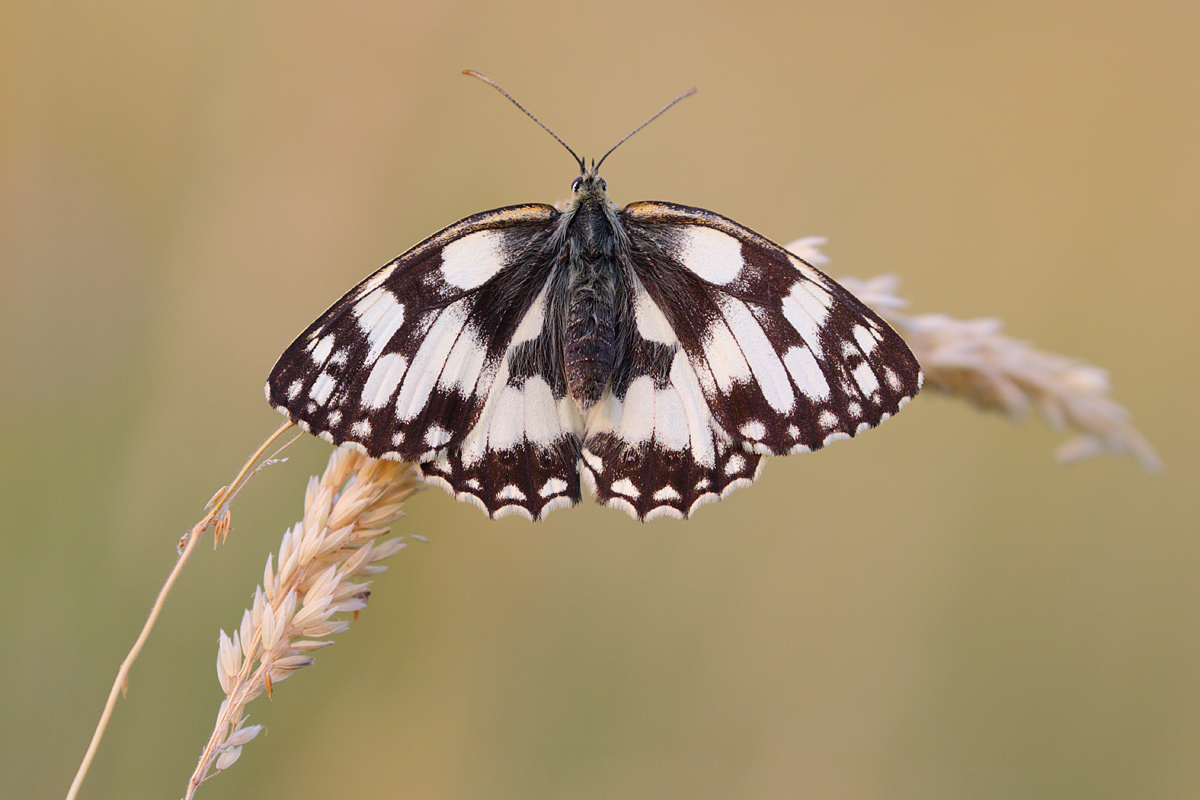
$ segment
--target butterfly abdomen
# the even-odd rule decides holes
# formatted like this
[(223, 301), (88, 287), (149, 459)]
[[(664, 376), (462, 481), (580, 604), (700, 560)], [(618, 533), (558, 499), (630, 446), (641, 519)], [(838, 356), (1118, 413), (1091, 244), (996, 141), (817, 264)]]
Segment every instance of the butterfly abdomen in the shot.
[(582, 281), (571, 286), (564, 340), (564, 363), (569, 391), (584, 412), (598, 402), (610, 377), (615, 359), (614, 288), (611, 282), (592, 275), (595, 279)]

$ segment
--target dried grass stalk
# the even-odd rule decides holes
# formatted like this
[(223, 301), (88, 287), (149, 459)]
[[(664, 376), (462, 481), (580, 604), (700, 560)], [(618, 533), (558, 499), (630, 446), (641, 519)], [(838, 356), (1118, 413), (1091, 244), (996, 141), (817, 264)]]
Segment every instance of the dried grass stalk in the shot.
[(191, 799), (202, 781), (232, 765), (239, 758), (243, 746), (261, 731), (260, 725), (247, 725), (246, 705), (300, 668), (313, 663), (312, 652), (331, 643), (329, 637), (346, 629), (349, 622), (334, 616), (365, 608), (370, 581), (362, 579), (386, 569), (377, 563), (405, 547), (401, 538), (381, 539), (402, 515), (402, 502), (420, 486), (418, 471), (412, 464), (370, 459), (346, 447), (335, 449), (321, 478), (311, 477), (305, 495), (303, 519), (284, 534), (277, 557), (268, 556), (262, 584), (256, 588), (251, 608), (245, 611), (239, 628), (230, 635), (220, 632), (217, 662), (218, 679), (225, 694), (212, 735), (189, 782), (186, 797)]
[[(907, 315), (898, 310), (908, 303), (896, 295), (900, 279), (890, 274), (866, 280), (842, 277), (838, 281), (888, 321), (907, 341), (924, 369), (927, 386), (964, 399), (983, 409), (998, 411), (1014, 419), (1025, 419), (1031, 409), (1039, 411), (1053, 429), (1072, 428), (1080, 434), (1058, 447), (1057, 458), (1065, 464), (1105, 452), (1130, 454), (1147, 470), (1158, 470), (1162, 465), (1153, 448), (1128, 420), (1128, 411), (1109, 396), (1111, 388), (1106, 370), (1075, 359), (1043, 351), (1026, 342), (1002, 334), (999, 319), (958, 320), (943, 314)], [(789, 249), (811, 263), (822, 264), (829, 260), (817, 249), (826, 241), (821, 237), (808, 237), (789, 244)]]

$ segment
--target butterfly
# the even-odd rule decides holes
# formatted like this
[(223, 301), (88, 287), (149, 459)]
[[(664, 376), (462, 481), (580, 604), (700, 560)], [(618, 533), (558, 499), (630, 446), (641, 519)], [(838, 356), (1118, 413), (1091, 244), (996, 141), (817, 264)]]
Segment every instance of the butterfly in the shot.
[[(821, 271), (750, 229), (711, 211), (665, 202), (636, 202), (619, 208), (609, 198), (598, 168), (614, 149), (589, 165), (546, 128), (577, 159), (580, 171), (564, 209), (542, 204), (514, 205), (469, 216), (426, 239), (362, 281), (308, 327), (281, 355), (266, 383), (267, 401), (301, 427), (337, 445), (349, 445), (373, 457), (418, 462), (425, 478), (496, 518), (514, 513), (534, 520), (579, 501), (586, 482), (598, 501), (646, 521), (659, 515), (682, 518), (758, 478), (766, 456), (812, 451), (870, 428), (893, 416), (919, 391), (923, 378), (919, 364), (904, 341), (875, 313)], [(493, 81), (483, 78), (533, 118)]]

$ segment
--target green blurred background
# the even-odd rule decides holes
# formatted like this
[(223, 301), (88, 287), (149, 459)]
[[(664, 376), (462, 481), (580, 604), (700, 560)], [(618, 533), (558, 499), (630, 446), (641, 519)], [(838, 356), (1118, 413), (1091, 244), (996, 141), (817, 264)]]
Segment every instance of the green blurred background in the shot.
[[(1200, 546), (1197, 518), (1197, 256), (1200, 252), (1200, 4), (1186, 2), (816, 3), (185, 2), (13, 2), (0, 9), (0, 419), (0, 596), (8, 623), (0, 669), (0, 797), (61, 797), (83, 752), (113, 676), (175, 556), (175, 541), (279, 418), (263, 401), (261, 385), (277, 354), (327, 305), (380, 264), (442, 226), (483, 208), (566, 198), (576, 167), (560, 147), (487, 87), (458, 74), (468, 66), (491, 74), (581, 153), (594, 157), (684, 89), (702, 90), (621, 148), (604, 169), (615, 201), (668, 200), (716, 209), (780, 241), (822, 233), (834, 275), (898, 272), (913, 310), (1002, 318), (1009, 333), (1111, 369), (1116, 395), (1167, 462), (1160, 476), (1111, 456), (1063, 469), (1050, 456), (1059, 437), (927, 393), (883, 429), (816, 455), (772, 460), (759, 483), (683, 522), (640, 523), (589, 502), (539, 523), (492, 521), (434, 489), (415, 498), (397, 532), (428, 536), (394, 558), (358, 623), (310, 667), (249, 708), (268, 731), (200, 797), (529, 798), (1172, 798), (1200, 796)], [(321, 467), (330, 447), (309, 438), (239, 496), (228, 546), (199, 549), (132, 676), (82, 797), (180, 797), (217, 710), (216, 632), (236, 625), (279, 535), (299, 514), (305, 477)]]

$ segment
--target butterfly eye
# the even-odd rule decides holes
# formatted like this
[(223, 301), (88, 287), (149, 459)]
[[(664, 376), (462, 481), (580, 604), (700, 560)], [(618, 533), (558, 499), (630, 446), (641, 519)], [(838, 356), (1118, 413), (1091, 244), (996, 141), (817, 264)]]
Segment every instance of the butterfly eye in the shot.
[(580, 187), (582, 183), (582, 178), (577, 177), (574, 180), (571, 188), (573, 193), (579, 191)]
[(601, 178), (599, 181), (600, 186), (601, 190), (605, 191), (607, 190), (607, 186), (605, 181)]

